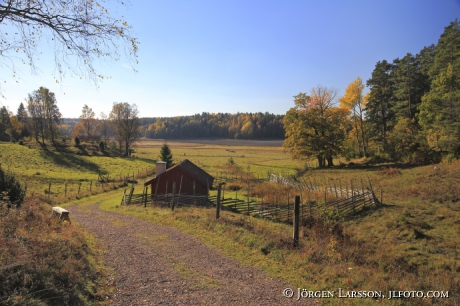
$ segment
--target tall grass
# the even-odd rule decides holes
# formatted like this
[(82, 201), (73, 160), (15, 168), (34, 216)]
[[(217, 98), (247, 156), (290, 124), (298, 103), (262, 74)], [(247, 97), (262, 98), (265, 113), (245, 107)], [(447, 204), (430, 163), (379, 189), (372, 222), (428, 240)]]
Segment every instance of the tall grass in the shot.
[(104, 291), (103, 286), (103, 276), (107, 274), (100, 261), (100, 254), (96, 245), (83, 230), (66, 222), (60, 224), (56, 218), (51, 219), (49, 206), (41, 204), (37, 198), (29, 198), (20, 208), (8, 210), (4, 205), (0, 205), (0, 305), (91, 305), (98, 299), (102, 299)]

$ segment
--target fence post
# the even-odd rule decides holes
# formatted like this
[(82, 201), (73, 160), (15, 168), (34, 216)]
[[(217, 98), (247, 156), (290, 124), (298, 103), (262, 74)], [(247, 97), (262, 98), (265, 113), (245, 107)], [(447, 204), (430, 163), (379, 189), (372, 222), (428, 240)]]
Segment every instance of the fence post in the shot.
[(50, 200), (51, 190), (51, 185), (53, 184), (49, 183), (48, 193), (48, 197)]
[(126, 188), (123, 193), (123, 195), (122, 200), (120, 205), (125, 205), (126, 190)]
[(79, 183), (78, 194), (79, 195), (81, 187), (81, 182), (82, 184), (81, 180)]
[(65, 197), (67, 200), (67, 181), (65, 184)]
[(295, 196), (294, 210), (293, 227), (293, 245), (294, 247), (298, 247), (299, 243), (299, 238), (300, 226), (299, 222), (300, 204), (300, 196)]
[(90, 181), (90, 193), (92, 189), (92, 181)]
[(226, 184), (223, 182), (222, 182), (218, 184), (217, 196), (216, 207), (216, 219), (219, 219), (220, 217), (220, 209), (221, 201), (220, 197), (221, 195), (221, 191), (222, 185)]
[(172, 198), (171, 209), (174, 210), (175, 202), (175, 196), (176, 188), (176, 184), (177, 183), (173, 182), (172, 191)]
[(334, 179), (334, 185), (336, 200), (336, 205), (337, 213), (340, 217), (339, 204), (338, 195), (335, 181)]
[(288, 210), (287, 217), (287, 222), (289, 222), (290, 212), (290, 205), (289, 207), (290, 203), (290, 198), (289, 200), (290, 196), (290, 190), (288, 190), (287, 205)]

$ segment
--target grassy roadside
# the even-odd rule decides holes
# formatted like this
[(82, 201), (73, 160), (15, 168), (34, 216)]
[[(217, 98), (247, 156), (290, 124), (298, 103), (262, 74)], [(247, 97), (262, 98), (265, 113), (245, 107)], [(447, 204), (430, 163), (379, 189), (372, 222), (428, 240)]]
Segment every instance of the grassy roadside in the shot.
[(0, 305), (96, 305), (105, 300), (110, 288), (110, 278), (111, 272), (104, 267), (102, 261), (102, 251), (92, 236), (84, 229), (75, 225), (71, 225), (66, 222), (59, 223), (56, 218), (50, 218), (48, 205), (42, 203), (36, 198), (30, 198), (18, 209), (11, 209), (8, 213), (4, 206), (0, 206), (0, 284)]

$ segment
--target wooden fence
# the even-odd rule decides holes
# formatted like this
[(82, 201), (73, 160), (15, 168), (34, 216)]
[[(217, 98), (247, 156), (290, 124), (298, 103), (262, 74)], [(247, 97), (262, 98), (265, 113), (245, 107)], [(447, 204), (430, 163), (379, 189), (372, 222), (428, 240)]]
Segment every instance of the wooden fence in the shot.
[[(322, 202), (309, 200), (300, 205), (300, 221), (305, 223), (309, 220), (331, 216), (335, 218), (348, 218), (368, 208), (380, 206), (380, 203), (374, 194), (372, 190), (353, 190), (345, 193), (352, 195), (348, 197), (336, 197), (336, 199)], [(217, 196), (211, 196), (178, 194), (172, 193), (168, 194), (156, 195), (148, 194), (148, 189), (144, 188), (143, 194), (134, 194), (134, 188), (133, 186), (127, 194), (126, 189), (123, 194), (122, 205), (138, 204), (168, 207), (192, 206), (213, 207), (217, 206)], [(220, 202), (222, 209), (253, 216), (269, 219), (279, 222), (293, 223), (294, 214), (294, 203), (283, 204), (281, 203), (258, 203), (255, 201), (245, 201), (241, 199), (225, 198), (222, 197)], [(338, 195), (337, 189), (335, 192)]]

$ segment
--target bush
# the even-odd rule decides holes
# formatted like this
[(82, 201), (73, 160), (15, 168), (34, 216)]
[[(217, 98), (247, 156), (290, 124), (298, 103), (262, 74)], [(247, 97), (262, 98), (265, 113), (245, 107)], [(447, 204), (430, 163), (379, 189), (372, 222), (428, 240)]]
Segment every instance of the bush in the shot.
[(21, 185), (15, 178), (14, 176), (10, 174), (5, 172), (1, 167), (0, 170), (0, 199), (11, 203), (19, 207), (23, 203), (25, 196), (25, 189)]
[(19, 140), (18, 144), (20, 145), (24, 145), (24, 144), (23, 140)]
[(99, 150), (102, 152), (104, 152), (105, 148), (105, 143), (101, 140), (99, 143)]
[(77, 135), (76, 137), (75, 135), (74, 141), (76, 146), (79, 146), (80, 144), (80, 140)]

